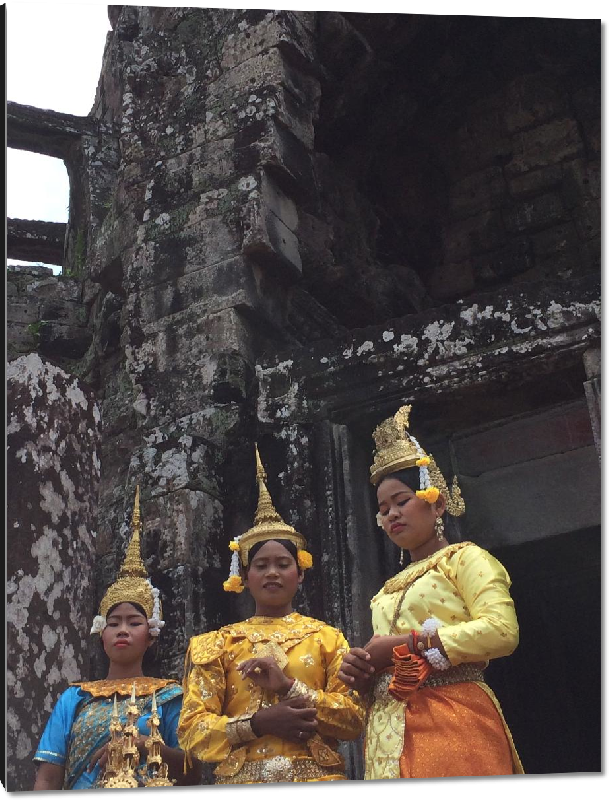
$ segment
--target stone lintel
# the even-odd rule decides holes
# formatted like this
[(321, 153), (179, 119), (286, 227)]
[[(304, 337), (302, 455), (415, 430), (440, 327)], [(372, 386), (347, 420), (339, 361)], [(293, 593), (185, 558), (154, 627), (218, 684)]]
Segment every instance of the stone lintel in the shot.
[(306, 347), (284, 351), (258, 367), (259, 384), (258, 417), (261, 422), (283, 424), (327, 416), (335, 410), (361, 409), (383, 398), (392, 405), (426, 393), (458, 393), (467, 389), (550, 372), (580, 363), (584, 351), (598, 343), (600, 336), (600, 288), (597, 276), (590, 276), (576, 281), (528, 284), (470, 298), (466, 303), (458, 303), (389, 321), (381, 325), (355, 330), (337, 339), (319, 341)]
[(7, 102), (7, 146), (63, 159), (67, 157), (70, 144), (84, 135), (97, 135), (100, 131), (100, 122), (92, 118), (77, 116), (21, 104), (14, 102)]
[(61, 223), (33, 220), (7, 219), (7, 257), (20, 260), (38, 261), (61, 266), (63, 263), (66, 223)]

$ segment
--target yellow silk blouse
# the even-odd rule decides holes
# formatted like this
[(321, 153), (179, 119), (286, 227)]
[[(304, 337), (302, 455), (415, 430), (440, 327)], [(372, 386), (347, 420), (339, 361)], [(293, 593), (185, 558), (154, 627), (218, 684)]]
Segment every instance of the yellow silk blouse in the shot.
[[(186, 658), (183, 705), (178, 730), (179, 745), (190, 755), (207, 762), (221, 762), (216, 770), (216, 776), (227, 777), (236, 775), (245, 763), (265, 759), (310, 759), (338, 773), (343, 772), (343, 762), (337, 751), (338, 740), (353, 740), (361, 733), (365, 710), (357, 695), (353, 695), (337, 676), (344, 655), (350, 648), (341, 632), (322, 622), (294, 612), (282, 618), (256, 617), (192, 638)], [(232, 745), (227, 736), (227, 723), (241, 715), (254, 713), (263, 706), (277, 702), (277, 696), (258, 687), (249, 678), (243, 679), (236, 668), (240, 663), (257, 655), (257, 649), (268, 642), (277, 644), (288, 658), (284, 671), (287, 676), (302, 681), (312, 692), (317, 711), (318, 735), (301, 744), (266, 735), (244, 744)]]
[(445, 547), (427, 558), (414, 563), (388, 581), (371, 602), (373, 630), (379, 635), (399, 635), (408, 633), (413, 629), (419, 632), (425, 620), (433, 616), (442, 623), (438, 634), (452, 666), (464, 663), (484, 662), (511, 654), (518, 644), (519, 630), (513, 602), (509, 592), (511, 581), (505, 568), (489, 553), (471, 542), (462, 542)]

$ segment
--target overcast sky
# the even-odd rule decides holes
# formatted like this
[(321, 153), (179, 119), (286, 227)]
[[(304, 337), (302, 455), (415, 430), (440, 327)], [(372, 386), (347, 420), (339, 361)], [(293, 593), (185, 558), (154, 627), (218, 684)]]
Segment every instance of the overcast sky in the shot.
[[(7, 99), (20, 103), (77, 115), (87, 115), (91, 109), (99, 75), (106, 34), (109, 28), (106, 4), (46, 3), (10, 2), (6, 4), (7, 28)], [(68, 189), (67, 173), (63, 161), (24, 151), (9, 149), (7, 153), (7, 212), (9, 217), (67, 222)]]

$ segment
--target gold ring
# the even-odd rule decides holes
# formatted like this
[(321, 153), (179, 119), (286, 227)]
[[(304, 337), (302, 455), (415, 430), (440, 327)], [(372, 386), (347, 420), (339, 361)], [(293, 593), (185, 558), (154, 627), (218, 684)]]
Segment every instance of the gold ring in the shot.
[(261, 668), (259, 667), (255, 667), (253, 670), (254, 673), (259, 674), (261, 672)]

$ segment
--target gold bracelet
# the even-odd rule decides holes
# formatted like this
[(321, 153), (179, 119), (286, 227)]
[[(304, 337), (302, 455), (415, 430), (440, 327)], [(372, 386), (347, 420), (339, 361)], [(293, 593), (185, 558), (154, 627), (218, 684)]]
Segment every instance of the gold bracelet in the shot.
[(251, 720), (254, 714), (246, 714), (238, 717), (229, 719), (226, 725), (225, 733), (229, 742), (233, 746), (251, 741), (258, 738), (251, 728)]
[(311, 689), (303, 682), (298, 679), (295, 679), (293, 684), (287, 693), (283, 697), (283, 699), (291, 699), (298, 696), (305, 697), (314, 706), (317, 698), (317, 692)]

